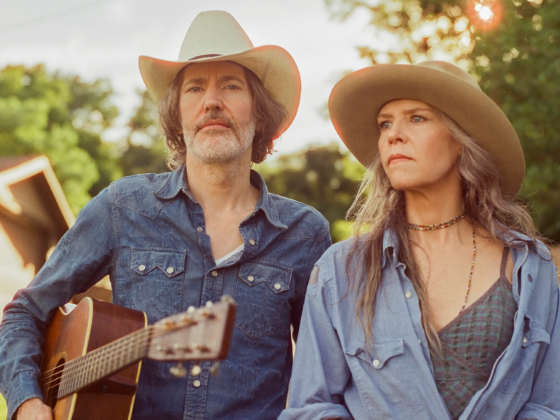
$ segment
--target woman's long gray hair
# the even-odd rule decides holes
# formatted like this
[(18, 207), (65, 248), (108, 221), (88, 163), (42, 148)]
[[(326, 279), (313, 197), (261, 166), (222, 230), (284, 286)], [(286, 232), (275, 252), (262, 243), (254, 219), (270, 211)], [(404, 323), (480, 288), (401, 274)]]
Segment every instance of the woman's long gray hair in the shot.
[[(413, 254), (410, 240), (404, 191), (393, 189), (381, 163), (378, 153), (377, 156), (367, 171), (356, 198), (348, 213), (348, 217), (355, 220), (353, 228), (354, 243), (347, 260), (346, 269), (350, 283), (349, 291), (356, 293), (356, 315), (359, 323), (364, 330), (367, 346), (372, 343), (372, 329), (377, 291), (381, 283), (381, 274), (384, 230), (391, 229), (399, 240), (398, 260), (406, 265), (406, 274), (410, 279), (418, 295), (422, 316), (422, 323), (430, 348), (438, 354), (440, 349), (440, 341), (431, 321), (426, 292), (422, 276)], [(462, 183), (464, 212), (468, 218), (484, 227), (494, 239), (507, 231), (515, 231), (530, 237), (533, 244), (537, 238), (537, 232), (531, 217), (525, 206), (519, 202), (509, 199), (500, 186), (500, 176), (488, 153), (451, 118), (439, 110), (434, 108), (439, 118), (443, 121), (452, 137), (463, 146), (457, 164)]]

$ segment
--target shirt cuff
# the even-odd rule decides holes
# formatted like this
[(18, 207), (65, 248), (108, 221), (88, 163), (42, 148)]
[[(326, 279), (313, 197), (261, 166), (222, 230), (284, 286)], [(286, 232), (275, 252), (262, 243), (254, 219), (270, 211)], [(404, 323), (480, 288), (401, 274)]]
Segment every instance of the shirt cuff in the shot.
[(12, 381), (8, 394), (6, 395), (6, 399), (8, 407), (8, 415), (7, 420), (12, 420), (14, 414), (22, 403), (32, 398), (39, 398), (43, 400), (42, 392), (34, 374), (22, 372)]

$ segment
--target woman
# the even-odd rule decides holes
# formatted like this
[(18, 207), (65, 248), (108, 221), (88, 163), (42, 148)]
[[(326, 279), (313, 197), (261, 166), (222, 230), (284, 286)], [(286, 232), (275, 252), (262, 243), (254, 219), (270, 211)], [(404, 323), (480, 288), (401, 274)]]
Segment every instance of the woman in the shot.
[(556, 271), (547, 248), (540, 243), (528, 212), (514, 200), (524, 176), (524, 157), (515, 131), (501, 110), (484, 94), (471, 76), (451, 64), (433, 61), (413, 66), (381, 65), (358, 71), (341, 80), (334, 88), (329, 101), (330, 114), (337, 131), (351, 152), (368, 170), (352, 210), (356, 217), (356, 237), (332, 246), (316, 264), (307, 293), (292, 376), (289, 407), (279, 419), (560, 419), (560, 324), (558, 312), (559, 293)]

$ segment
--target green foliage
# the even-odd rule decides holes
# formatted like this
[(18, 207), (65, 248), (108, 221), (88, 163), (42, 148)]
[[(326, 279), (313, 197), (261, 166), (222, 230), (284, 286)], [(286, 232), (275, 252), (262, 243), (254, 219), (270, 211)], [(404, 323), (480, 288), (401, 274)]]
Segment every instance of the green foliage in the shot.
[(302, 152), (279, 156), (274, 160), (259, 165), (255, 165), (255, 169), (263, 176), (270, 192), (302, 202), (315, 208), (330, 222), (333, 241), (337, 241), (347, 238), (349, 231), (347, 224), (343, 219), (354, 198), (363, 173), (362, 166), (347, 153), (342, 153), (336, 143), (325, 146), (308, 148)]
[(0, 395), (0, 420), (5, 420), (7, 417), (7, 405), (5, 400), (1, 394)]
[(132, 175), (142, 173), (159, 173), (168, 172), (169, 168), (165, 165), (167, 152), (162, 135), (161, 129), (158, 124), (158, 114), (157, 107), (147, 91), (138, 91), (141, 101), (134, 115), (129, 122), (130, 133), (126, 141), (126, 149), (124, 150), (120, 159), (120, 164), (123, 171), (124, 175)]
[(556, 121), (560, 120), (560, 52), (558, 30), (560, 26), (560, 0), (480, 0), (485, 4), (494, 4), (495, 19), (489, 24), (485, 24), (472, 13), (473, 1), (443, 0), (385, 0), (377, 1), (341, 0), (325, 0), (332, 14), (343, 19), (356, 10), (367, 10), (377, 34), (384, 33), (395, 42), (396, 50), (388, 52), (379, 47), (379, 42), (372, 46), (359, 46), (360, 55), (370, 58), (372, 64), (405, 62), (414, 63), (428, 59), (442, 59), (454, 61), (480, 81), (481, 88), (502, 108), (514, 126), (522, 144), (526, 160), (526, 175), (521, 194), (533, 208), (535, 220), (544, 236), (560, 242), (560, 168), (556, 162), (560, 155), (559, 128)]
[(70, 77), (47, 73), (43, 66), (39, 65), (31, 68), (20, 66), (8, 66), (0, 71), (0, 155), (7, 156), (44, 154), (49, 158), (73, 211), (77, 213), (89, 200), (94, 195), (110, 182), (121, 175), (116, 159), (116, 148), (101, 141), (101, 132), (110, 126), (117, 115), (117, 110), (109, 100), (112, 90), (108, 82), (101, 80), (90, 83), (84, 82), (78, 77)]

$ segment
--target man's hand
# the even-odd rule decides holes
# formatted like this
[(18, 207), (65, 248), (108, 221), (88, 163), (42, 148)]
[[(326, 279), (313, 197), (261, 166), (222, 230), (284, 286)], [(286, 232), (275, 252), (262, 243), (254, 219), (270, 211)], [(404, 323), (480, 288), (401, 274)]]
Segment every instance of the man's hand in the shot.
[(17, 411), (17, 420), (53, 420), (51, 408), (45, 404), (43, 402), (40, 398), (33, 398), (28, 400), (21, 404)]

